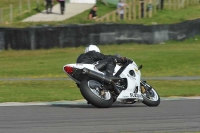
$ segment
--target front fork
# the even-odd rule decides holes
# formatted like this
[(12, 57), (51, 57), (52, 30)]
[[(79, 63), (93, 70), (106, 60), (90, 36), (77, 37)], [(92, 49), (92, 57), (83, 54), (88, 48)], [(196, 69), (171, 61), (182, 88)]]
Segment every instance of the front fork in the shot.
[(141, 88), (142, 93), (146, 93), (144, 92), (149, 91), (153, 88), (151, 86), (146, 83), (146, 81), (142, 80), (140, 80)]

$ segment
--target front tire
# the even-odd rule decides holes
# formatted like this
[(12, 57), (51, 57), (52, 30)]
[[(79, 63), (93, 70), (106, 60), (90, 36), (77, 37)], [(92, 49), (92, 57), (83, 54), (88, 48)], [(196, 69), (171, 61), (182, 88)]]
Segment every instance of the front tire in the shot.
[(154, 106), (158, 106), (160, 103), (160, 97), (158, 93), (157, 93), (155, 89), (146, 83), (145, 82), (146, 86), (144, 87), (145, 86), (140, 86), (145, 88), (142, 88), (146, 90), (142, 93), (143, 101), (143, 102), (145, 105), (153, 107)]
[(103, 96), (98, 93), (100, 93), (99, 91), (101, 90), (99, 90), (101, 86), (101, 83), (97, 81), (93, 80), (85, 80), (83, 81), (82, 81), (80, 85), (80, 89), (81, 93), (86, 100), (94, 106), (100, 108), (107, 108), (111, 106), (113, 102), (113, 98), (111, 93), (109, 93), (111, 92), (107, 90), (103, 90), (106, 92), (105, 93)]

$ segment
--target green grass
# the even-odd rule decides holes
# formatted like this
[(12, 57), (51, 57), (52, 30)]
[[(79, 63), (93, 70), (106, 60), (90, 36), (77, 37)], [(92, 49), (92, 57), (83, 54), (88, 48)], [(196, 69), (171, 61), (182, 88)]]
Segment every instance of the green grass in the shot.
[[(76, 86), (76, 84), (72, 81), (64, 80), (60, 80), (62, 81), (0, 81), (0, 102), (22, 102), (43, 101), (49, 101), (70, 100), (74, 100), (83, 99), (83, 98), (79, 90)], [(199, 96), (200, 94), (200, 80), (196, 80), (198, 81), (148, 81), (148, 83), (154, 87), (158, 92), (161, 97), (176, 96)]]
[[(200, 45), (200, 37), (196, 37), (182, 42), (178, 42), (170, 41), (165, 44), (155, 45), (132, 44), (114, 45), (107, 45), (99, 46), (102, 52), (106, 54), (113, 54), (117, 53), (135, 60), (137, 64), (143, 64), (142, 75), (144, 77), (182, 76), (200, 76), (200, 51), (199, 53)], [(30, 51), (26, 50), (16, 51), (11, 50), (7, 51), (0, 51), (0, 78), (25, 77), (39, 78), (40, 77), (48, 78), (55, 77), (67, 77), (62, 70), (63, 65), (70, 63), (74, 63), (78, 55), (82, 53), (85, 47), (80, 47), (76, 48), (68, 48), (60, 49), (56, 48), (47, 50), (40, 50)], [(20, 102), (41, 101), (73, 100), (82, 99), (82, 97), (79, 91), (73, 81), (61, 80), (63, 81), (0, 81), (0, 102), (10, 102), (16, 101)], [(200, 79), (195, 81), (148, 81), (158, 92), (162, 97), (171, 96), (200, 96)]]
[[(114, 54), (118, 53), (129, 58), (134, 60), (138, 65), (143, 64), (142, 75), (144, 77), (151, 76), (155, 77), (160, 76), (160, 77), (171, 76), (200, 76), (200, 51), (199, 53), (200, 45), (200, 36), (196, 42), (194, 38), (181, 42), (166, 42), (166, 44), (154, 45), (133, 44), (113, 45), (103, 45), (99, 46), (103, 54)], [(75, 62), (77, 57), (84, 52), (85, 47), (79, 47), (77, 48), (68, 48), (60, 49), (58, 48), (46, 50), (42, 50), (28, 51), (29, 50), (13, 51), (14, 50), (4, 51), (0, 52), (0, 77), (30, 77), (34, 78), (41, 77), (66, 77), (62, 69), (63, 65)]]
[[(14, 6), (19, 6), (19, 0), (1, 0), (0, 3), (0, 8), (4, 8), (9, 7), (10, 3), (11, 4)], [(21, 0), (21, 1), (23, 5), (27, 5), (27, 0)], [(31, 5), (32, 4), (35, 4), (36, 2), (36, 0), (30, 0)], [(41, 4), (42, 3), (43, 3), (44, 0), (39, 0)], [(28, 7), (27, 6), (27, 8), (28, 8)]]
[(191, 20), (199, 18), (199, 16), (198, 12), (200, 12), (200, 5), (195, 5), (197, 6), (190, 6), (182, 9), (176, 10), (172, 10), (166, 9), (157, 11), (157, 14), (153, 15), (153, 17), (151, 18), (138, 19), (137, 21), (133, 22), (129, 22), (127, 23), (142, 24), (150, 25), (154, 23), (161, 24), (170, 24), (179, 23), (187, 20)]
[(51, 101), (66, 100), (70, 100), (83, 99), (79, 91), (75, 86), (75, 83), (72, 81), (66, 81), (62, 80), (64, 81), (20, 81), (18, 82), (0, 81), (0, 102), (21, 102), (40, 101)]
[[(30, 16), (38, 13), (45, 9), (44, 2), (44, 0), (38, 0), (39, 3), (37, 4), (36, 0), (30, 0), (31, 9), (29, 13), (28, 10), (28, 4), (27, 0), (20, 0), (22, 4), (22, 13), (23, 14), (19, 15), (20, 12), (19, 7), (20, 3), (19, 5), (19, 0), (1, 0), (0, 3), (0, 9), (3, 8), (3, 23), (0, 23), (0, 26), (9, 26), (14, 25), (18, 22), (19, 22), (24, 19)], [(13, 23), (10, 23), (10, 4), (12, 4), (13, 8)], [(20, 24), (23, 25), (23, 23)], [(1, 15), (0, 17), (2, 17)]]
[(161, 97), (179, 96), (199, 96), (200, 94), (200, 80), (195, 80), (197, 81), (147, 81), (150, 85), (154, 87)]

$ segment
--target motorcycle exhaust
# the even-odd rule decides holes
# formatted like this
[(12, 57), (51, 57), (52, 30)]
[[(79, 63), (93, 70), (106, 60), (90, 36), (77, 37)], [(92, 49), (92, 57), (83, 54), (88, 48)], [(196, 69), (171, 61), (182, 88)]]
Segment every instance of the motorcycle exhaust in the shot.
[(100, 74), (94, 71), (90, 70), (86, 68), (83, 68), (83, 72), (81, 73), (88, 75), (90, 77), (94, 78), (103, 82), (105, 82), (109, 84), (113, 85), (115, 91), (119, 94), (120, 94), (120, 91), (116, 86), (114, 82), (115, 81), (119, 80), (122, 78), (112, 77), (112, 78), (102, 74)]

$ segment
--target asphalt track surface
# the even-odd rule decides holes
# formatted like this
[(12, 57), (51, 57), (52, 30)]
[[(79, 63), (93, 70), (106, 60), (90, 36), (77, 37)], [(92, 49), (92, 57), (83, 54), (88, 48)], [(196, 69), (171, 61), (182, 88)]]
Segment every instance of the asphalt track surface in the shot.
[(77, 104), (55, 104), (47, 106), (20, 106), (0, 107), (0, 133), (107, 133), (140, 132), (144, 133), (147, 132), (152, 133), (157, 132), (155, 133), (161, 132), (165, 133), (174, 132), (193, 132), (200, 131), (200, 99), (192, 99), (188, 100), (172, 100), (162, 101), (158, 107), (147, 107), (141, 103), (132, 105), (114, 104), (111, 108), (99, 109), (85, 103)]

